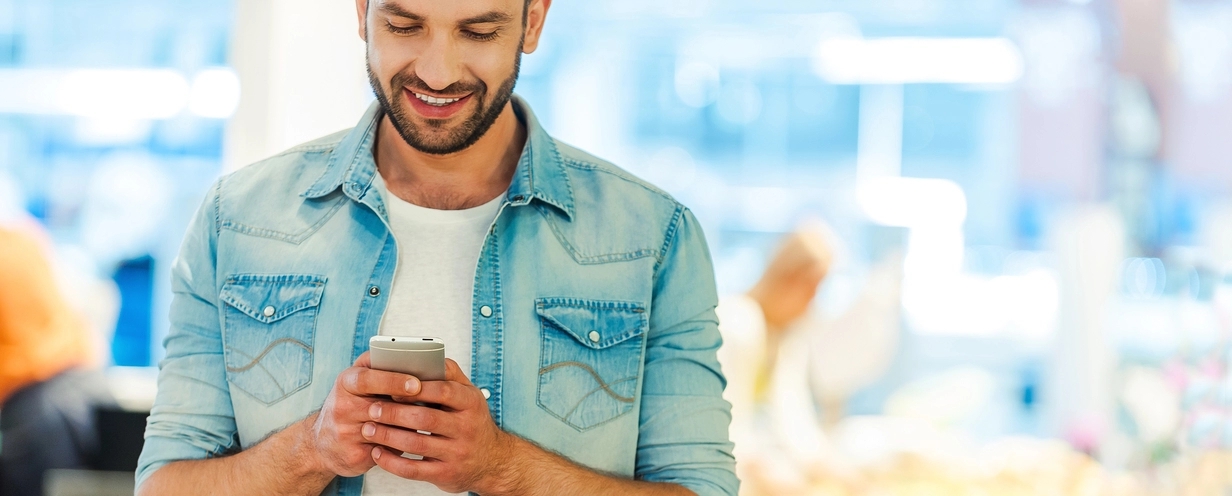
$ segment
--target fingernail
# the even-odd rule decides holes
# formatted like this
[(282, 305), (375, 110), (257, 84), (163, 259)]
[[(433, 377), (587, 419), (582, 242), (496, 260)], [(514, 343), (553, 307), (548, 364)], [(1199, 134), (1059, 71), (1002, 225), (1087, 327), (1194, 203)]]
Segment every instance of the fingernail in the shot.
[(375, 460), (380, 458), (382, 453), (380, 448), (375, 448), (374, 446), (373, 450), (372, 455), (374, 459)]
[(376, 420), (380, 419), (382, 411), (382, 407), (380, 403), (374, 403), (370, 408), (369, 412), (372, 419)]
[(411, 378), (406, 381), (405, 388), (407, 392), (413, 394), (417, 394), (419, 391), (420, 384), (419, 380), (415, 378)]
[(374, 424), (370, 423), (366, 423), (362, 428), (362, 434), (367, 438), (372, 438), (375, 434), (376, 428)]

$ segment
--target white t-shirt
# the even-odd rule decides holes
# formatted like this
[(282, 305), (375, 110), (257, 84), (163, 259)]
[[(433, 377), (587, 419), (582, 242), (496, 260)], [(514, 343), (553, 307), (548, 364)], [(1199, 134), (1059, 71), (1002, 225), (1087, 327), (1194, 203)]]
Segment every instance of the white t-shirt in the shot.
[[(379, 173), (373, 182), (384, 201), (398, 248), (398, 259), (395, 276), (379, 330), (379, 335), (433, 337), (441, 338), (446, 344), (446, 357), (455, 360), (465, 373), (470, 374), (472, 344), (472, 301), (476, 267), (488, 229), (498, 213), (503, 196), (499, 196), (483, 205), (466, 210), (435, 210), (412, 204), (390, 194)], [(429, 483), (406, 480), (384, 471), (378, 465), (365, 475), (363, 495), (448, 495)]]

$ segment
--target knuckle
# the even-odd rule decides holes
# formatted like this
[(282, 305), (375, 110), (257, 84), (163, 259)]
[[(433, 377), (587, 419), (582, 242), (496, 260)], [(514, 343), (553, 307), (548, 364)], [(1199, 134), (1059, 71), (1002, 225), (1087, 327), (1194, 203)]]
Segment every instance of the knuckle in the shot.
[(388, 445), (392, 440), (392, 430), (384, 427), (378, 424), (374, 426), (374, 431), (371, 439), (381, 444)]
[(355, 378), (355, 387), (361, 390), (365, 390), (370, 386), (371, 378), (371, 371), (367, 369), (352, 367), (352, 373)]
[(405, 464), (400, 469), (401, 474), (404, 478), (411, 479), (421, 479), (420, 469), (414, 464)]
[(352, 369), (348, 368), (338, 375), (335, 381), (335, 389), (345, 390), (350, 383), (353, 382), (354, 376), (354, 372)]
[(438, 422), (431, 412), (425, 409), (413, 413), (415, 427), (420, 430), (434, 432), (438, 426)]
[(458, 396), (459, 389), (457, 383), (448, 382), (441, 385), (442, 388), (441, 393), (443, 398), (447, 399), (452, 399), (456, 400)]
[(407, 451), (416, 454), (422, 453), (426, 444), (423, 439), (424, 436), (416, 433), (412, 433), (407, 435), (404, 443), (406, 448), (404, 451)]

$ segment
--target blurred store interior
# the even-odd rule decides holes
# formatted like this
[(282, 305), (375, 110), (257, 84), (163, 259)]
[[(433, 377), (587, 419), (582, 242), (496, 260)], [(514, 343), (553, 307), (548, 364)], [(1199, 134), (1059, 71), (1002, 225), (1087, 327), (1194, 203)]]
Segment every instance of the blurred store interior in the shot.
[[(732, 431), (746, 494), (1225, 494), (1232, 486), (1232, 296), (1232, 0), (557, 0), (551, 9), (541, 50), (524, 58), (517, 92), (529, 101), (549, 132), (655, 183), (691, 207), (705, 227), (725, 302), (737, 300), (761, 281), (772, 258), (795, 249), (825, 260), (820, 285), (800, 316), (780, 325), (751, 324), (734, 309), (722, 323), (728, 344), (754, 338), (760, 354), (728, 369), (739, 417)], [(169, 270), (190, 217), (214, 178), (298, 143), (354, 125), (372, 98), (351, 2), (338, 0), (0, 0), (0, 225), (26, 224), (44, 234), (59, 286), (74, 310), (89, 322), (117, 407), (109, 416), (102, 471), (48, 473), (47, 494), (75, 494), (75, 486), (132, 483), (113, 474), (133, 467), (167, 325)]]

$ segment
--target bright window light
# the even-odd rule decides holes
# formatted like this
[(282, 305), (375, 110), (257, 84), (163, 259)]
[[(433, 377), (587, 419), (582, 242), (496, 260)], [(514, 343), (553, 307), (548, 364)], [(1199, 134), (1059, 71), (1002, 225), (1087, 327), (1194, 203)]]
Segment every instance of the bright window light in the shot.
[(1023, 58), (1017, 46), (1006, 38), (904, 38), (871, 39), (853, 38), (832, 38), (824, 40), (818, 46), (814, 60), (814, 69), (821, 78), (836, 84), (897, 84), (920, 83), (985, 84), (1008, 84), (1019, 80), (1024, 72)]
[(865, 214), (875, 223), (890, 226), (914, 228), (947, 227), (961, 226), (965, 220), (967, 212), (967, 200), (961, 187), (952, 181), (941, 179), (898, 177), (880, 177), (860, 181), (857, 191), (858, 202)]
[(115, 122), (166, 119), (182, 114), (186, 109), (199, 116), (210, 118), (229, 118), (235, 111), (240, 97), (240, 83), (234, 71), (228, 68), (210, 68), (197, 73), (190, 84), (182, 72), (166, 69), (19, 69), (0, 69), (0, 113), (48, 115), (69, 115), (88, 118), (98, 122)]
[(222, 119), (228, 118), (233, 115), (239, 103), (240, 95), (240, 80), (234, 71), (228, 68), (214, 68), (201, 71), (195, 77), (192, 84), (189, 105), (189, 110), (193, 113), (202, 117)]
[(94, 118), (164, 119), (178, 115), (186, 106), (189, 94), (189, 86), (183, 75), (171, 70), (75, 70), (67, 73), (59, 83), (57, 106), (61, 113)]
[(57, 97), (57, 89), (64, 75), (64, 71), (44, 69), (10, 69), (0, 69), (0, 113), (39, 114), (58, 113), (55, 104)]

